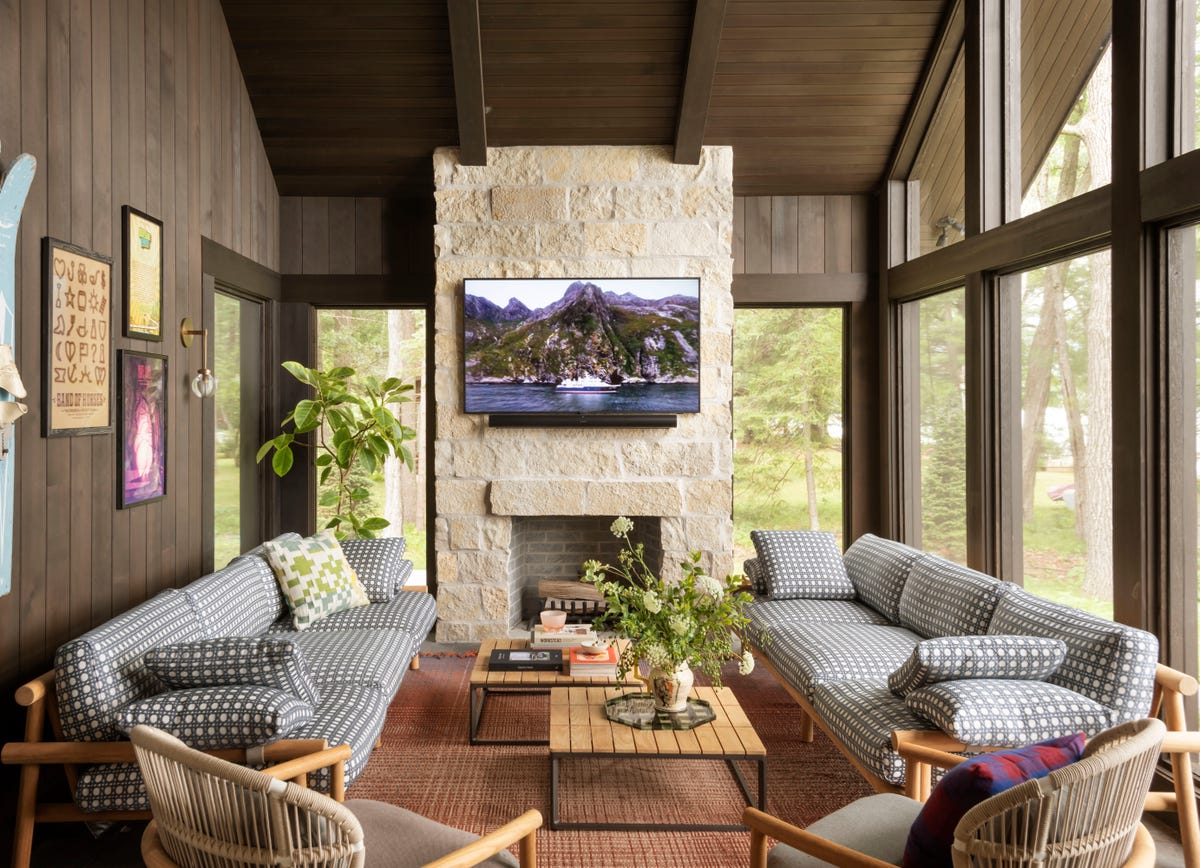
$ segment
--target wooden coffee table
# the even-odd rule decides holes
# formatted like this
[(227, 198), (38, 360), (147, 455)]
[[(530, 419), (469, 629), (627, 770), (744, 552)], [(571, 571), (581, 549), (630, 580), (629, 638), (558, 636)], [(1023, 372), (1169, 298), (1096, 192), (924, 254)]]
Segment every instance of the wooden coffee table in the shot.
[[(648, 758), (726, 761), (748, 805), (766, 810), (766, 750), (731, 689), (693, 688), (692, 697), (709, 702), (717, 714), (716, 720), (685, 731), (638, 729), (608, 720), (603, 706), (606, 700), (625, 694), (629, 689), (594, 687), (569, 687), (552, 693), (550, 719), (551, 829), (618, 830), (742, 831), (745, 827), (738, 824), (689, 824), (564, 822), (559, 819), (559, 764), (567, 758)], [(738, 761), (751, 761), (758, 765), (758, 791), (756, 804), (738, 765)]]
[[(627, 689), (644, 687), (643, 682), (632, 672), (622, 679), (572, 677), (561, 672), (516, 671), (492, 672), (488, 667), (490, 652), (494, 649), (523, 649), (528, 647), (528, 640), (523, 639), (483, 640), (470, 677), (470, 715), (469, 744), (548, 744), (547, 739), (503, 740), (484, 740), (476, 737), (487, 697), (493, 693), (548, 693), (555, 694), (557, 688), (588, 686), (623, 686)], [(618, 647), (624, 640), (618, 640)]]

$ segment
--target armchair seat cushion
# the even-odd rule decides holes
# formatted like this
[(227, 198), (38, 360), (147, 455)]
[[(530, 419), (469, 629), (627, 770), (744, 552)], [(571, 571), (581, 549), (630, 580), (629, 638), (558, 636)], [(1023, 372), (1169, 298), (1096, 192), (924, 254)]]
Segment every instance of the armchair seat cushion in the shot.
[[(897, 794), (885, 793), (861, 798), (807, 826), (807, 831), (862, 853), (895, 865), (900, 865), (909, 831), (922, 808), (922, 803)], [(827, 868), (829, 863), (784, 844), (778, 844), (768, 853), (767, 868)]]
[[(397, 806), (373, 800), (350, 799), (343, 804), (355, 815), (362, 827), (365, 850), (364, 868), (418, 868), (477, 840), (480, 836), (445, 825)], [(503, 851), (478, 864), (487, 868), (518, 868), (518, 861), (508, 851)]]
[(886, 688), (887, 676), (907, 660), (920, 637), (903, 627), (854, 624), (799, 624), (773, 627), (771, 641), (762, 649), (773, 666), (791, 685), (811, 700), (816, 687), (827, 682), (851, 680), (875, 680)]

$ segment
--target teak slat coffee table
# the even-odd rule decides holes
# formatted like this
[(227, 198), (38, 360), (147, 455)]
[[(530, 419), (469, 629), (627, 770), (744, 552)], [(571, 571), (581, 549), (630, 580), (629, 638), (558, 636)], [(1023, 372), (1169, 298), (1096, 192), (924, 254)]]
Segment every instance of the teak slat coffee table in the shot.
[(548, 693), (555, 694), (557, 688), (588, 686), (620, 686), (642, 688), (644, 683), (633, 673), (628, 673), (624, 679), (570, 677), (561, 671), (514, 671), (492, 672), (489, 668), (489, 659), (492, 649), (523, 649), (528, 647), (528, 639), (509, 639), (505, 640), (484, 640), (481, 644), (469, 681), (470, 689), (470, 715), (469, 744), (548, 744), (547, 739), (503, 740), (478, 739), (477, 735), (487, 697), (492, 693)]
[[(565, 822), (559, 819), (559, 765), (566, 758), (624, 757), (726, 761), (748, 805), (766, 810), (766, 750), (731, 690), (697, 687), (692, 690), (692, 697), (710, 702), (717, 716), (715, 720), (688, 730), (644, 730), (607, 720), (603, 703), (628, 691), (622, 688), (570, 687), (552, 693), (550, 719), (551, 829), (631, 831), (635, 830), (742, 831), (745, 827), (739, 824), (692, 824)], [(756, 804), (738, 765), (738, 761), (753, 761), (758, 765), (758, 791)]]

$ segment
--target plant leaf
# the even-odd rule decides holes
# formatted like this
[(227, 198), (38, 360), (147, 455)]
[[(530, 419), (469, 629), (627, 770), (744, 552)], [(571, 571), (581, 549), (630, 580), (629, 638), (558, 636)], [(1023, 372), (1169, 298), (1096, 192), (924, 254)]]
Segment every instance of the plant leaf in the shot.
[(274, 438), (263, 444), (259, 449), (256, 456), (256, 463), (260, 463), (265, 456), (275, 445)]
[(283, 477), (289, 472), (293, 465), (294, 459), (293, 453), (289, 445), (277, 449), (272, 460), (272, 466), (274, 471), (278, 477)]
[(297, 432), (303, 432), (315, 429), (320, 424), (321, 410), (320, 403), (310, 399), (304, 399), (297, 403), (294, 412), (295, 427)]

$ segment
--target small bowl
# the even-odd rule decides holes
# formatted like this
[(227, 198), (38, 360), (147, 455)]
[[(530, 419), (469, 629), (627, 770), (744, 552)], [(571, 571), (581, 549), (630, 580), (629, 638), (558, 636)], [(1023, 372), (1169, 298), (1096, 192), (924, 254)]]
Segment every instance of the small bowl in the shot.
[(595, 642), (591, 643), (584, 643), (579, 646), (580, 651), (584, 656), (601, 657), (605, 657), (608, 653), (608, 645), (602, 642)]
[(548, 610), (541, 611), (540, 616), (540, 620), (543, 627), (547, 632), (558, 632), (562, 630), (567, 620), (567, 612), (560, 610)]

